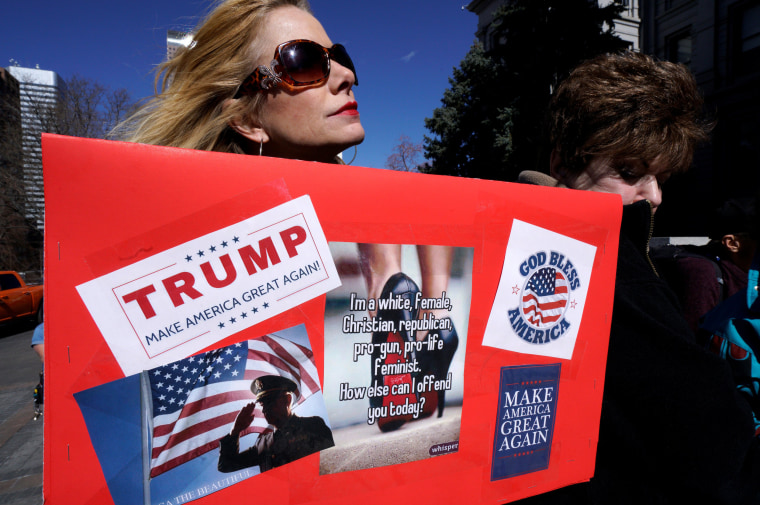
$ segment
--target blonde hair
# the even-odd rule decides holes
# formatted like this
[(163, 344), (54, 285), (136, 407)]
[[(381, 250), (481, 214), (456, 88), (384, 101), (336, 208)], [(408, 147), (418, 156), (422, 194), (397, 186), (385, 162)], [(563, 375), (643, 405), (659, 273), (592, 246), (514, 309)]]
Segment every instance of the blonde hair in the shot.
[(254, 64), (264, 49), (255, 44), (269, 13), (280, 7), (291, 6), (312, 13), (307, 0), (225, 0), (216, 7), (196, 29), (192, 46), (179, 51), (172, 59), (161, 64), (157, 69), (154, 96), (134, 114), (112, 132), (111, 137), (140, 143), (245, 154), (248, 141), (228, 125), (233, 118), (255, 115), (261, 102), (261, 93), (231, 101), (225, 108), (224, 102), (233, 97), (244, 78), (254, 70)]

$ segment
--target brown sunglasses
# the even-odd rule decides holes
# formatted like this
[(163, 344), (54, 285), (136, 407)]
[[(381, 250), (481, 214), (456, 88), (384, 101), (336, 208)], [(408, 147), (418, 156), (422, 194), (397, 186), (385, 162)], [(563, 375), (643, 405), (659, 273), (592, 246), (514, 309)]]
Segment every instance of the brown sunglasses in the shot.
[(285, 42), (278, 46), (269, 67), (262, 65), (256, 68), (242, 83), (238, 89), (235, 98), (245, 94), (249, 95), (284, 84), (287, 88), (291, 89), (313, 85), (326, 81), (330, 74), (330, 64), (332, 60), (349, 69), (354, 75), (354, 84), (358, 85), (355, 67), (344, 46), (340, 44), (336, 44), (327, 49), (314, 41), (299, 39)]

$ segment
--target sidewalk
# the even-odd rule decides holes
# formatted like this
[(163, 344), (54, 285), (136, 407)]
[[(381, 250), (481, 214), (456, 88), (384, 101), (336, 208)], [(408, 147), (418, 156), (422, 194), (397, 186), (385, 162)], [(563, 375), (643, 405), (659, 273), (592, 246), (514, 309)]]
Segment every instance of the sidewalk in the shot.
[(39, 359), (30, 346), (32, 331), (28, 327), (15, 330), (22, 332), (14, 334), (6, 328), (0, 329), (5, 333), (0, 333), (0, 505), (38, 505), (43, 503), (42, 492), (42, 475), (43, 457), (42, 448), (44, 416), (37, 420), (33, 420), (33, 390), (38, 381), (38, 376), (41, 366)]
[(394, 432), (383, 433), (375, 426), (364, 423), (333, 431), (335, 446), (320, 453), (320, 474), (327, 474), (371, 468), (425, 459), (430, 457), (430, 448), (442, 442), (458, 442), (461, 422), (461, 406), (446, 406), (443, 418), (432, 417), (407, 423)]

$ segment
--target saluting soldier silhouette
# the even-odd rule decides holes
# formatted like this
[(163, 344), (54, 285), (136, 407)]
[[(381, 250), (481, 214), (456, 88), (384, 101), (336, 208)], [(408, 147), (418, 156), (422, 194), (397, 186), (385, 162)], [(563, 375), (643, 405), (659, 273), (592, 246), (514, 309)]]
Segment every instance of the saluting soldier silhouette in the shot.
[[(265, 375), (254, 380), (251, 387), (256, 399), (241, 409), (229, 434), (220, 440), (220, 454), (218, 462), (218, 470), (222, 472), (231, 472), (258, 465), (263, 472), (333, 446), (334, 442), (331, 431), (320, 416), (300, 417), (292, 413), (291, 407), (297, 399), (298, 388), (294, 382), (284, 377), (273, 375)], [(242, 431), (249, 427), (254, 418), (254, 410), (256, 402), (261, 405), (264, 416), (269, 424), (276, 428), (273, 432), (260, 435), (252, 448), (239, 452), (239, 438)]]

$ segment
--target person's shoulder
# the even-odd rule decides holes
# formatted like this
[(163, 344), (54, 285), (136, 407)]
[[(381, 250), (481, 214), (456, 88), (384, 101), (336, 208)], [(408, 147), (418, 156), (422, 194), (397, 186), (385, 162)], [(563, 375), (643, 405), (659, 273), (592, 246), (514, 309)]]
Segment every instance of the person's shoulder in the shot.
[(710, 284), (716, 285), (722, 283), (723, 279), (723, 269), (721, 269), (719, 263), (708, 257), (695, 254), (678, 258), (675, 263), (675, 268), (680, 274), (680, 281), (692, 286), (702, 286)]
[(31, 342), (32, 347), (36, 345), (44, 343), (44, 332), (43, 325), (41, 322), (34, 330)]
[(324, 419), (319, 416), (315, 416), (301, 417), (294, 414), (292, 421), (299, 424), (303, 425), (312, 426), (318, 426), (316, 425), (322, 426), (326, 425)]
[(290, 425), (297, 430), (313, 433), (318, 433), (323, 434), (332, 432), (329, 428), (322, 417), (317, 416), (303, 417), (296, 416), (294, 415), (291, 419)]
[(517, 183), (549, 187), (555, 187), (566, 188), (566, 186), (550, 175), (535, 171), (528, 170), (519, 173)]

